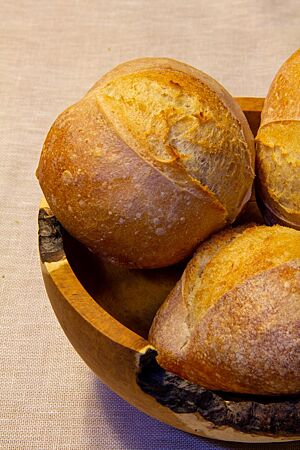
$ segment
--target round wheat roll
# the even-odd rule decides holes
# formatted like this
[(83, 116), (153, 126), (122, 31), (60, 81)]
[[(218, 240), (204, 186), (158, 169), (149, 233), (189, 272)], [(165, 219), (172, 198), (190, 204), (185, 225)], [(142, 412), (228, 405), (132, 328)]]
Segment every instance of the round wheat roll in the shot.
[(300, 49), (298, 49), (282, 66), (273, 81), (263, 107), (261, 124), (256, 138), (257, 144), (257, 191), (262, 203), (263, 213), (268, 223), (278, 223), (300, 229)]
[(243, 113), (230, 95), (215, 81), (203, 73), (185, 64), (165, 58), (149, 58), (131, 61), (119, 66), (104, 76), (80, 101), (63, 112), (54, 123), (44, 144), (37, 173), (42, 190), (52, 210), (64, 227), (75, 237), (100, 256), (129, 267), (147, 268), (168, 266), (184, 258), (206, 237), (234, 220), (249, 197), (254, 176), (254, 154), (253, 137)]
[(149, 336), (150, 341), (158, 351), (158, 361), (162, 367), (186, 379), (211, 389), (240, 393), (273, 395), (292, 394), (300, 393), (300, 231), (277, 225), (271, 227), (263, 226), (245, 226), (223, 230), (201, 245), (187, 267), (182, 277), (159, 310), (152, 325)]

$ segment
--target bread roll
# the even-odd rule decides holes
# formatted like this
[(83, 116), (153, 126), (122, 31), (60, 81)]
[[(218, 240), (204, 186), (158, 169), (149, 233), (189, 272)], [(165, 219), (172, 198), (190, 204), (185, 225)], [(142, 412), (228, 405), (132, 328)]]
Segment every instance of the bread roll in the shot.
[(263, 107), (261, 124), (257, 136), (257, 157), (258, 193), (263, 204), (264, 214), (269, 223), (280, 223), (300, 229), (300, 48), (282, 65), (271, 86)]
[(200, 247), (188, 265), (182, 277), (156, 315), (149, 334), (149, 340), (158, 351), (158, 361), (162, 367), (190, 381), (211, 389), (241, 393), (275, 395), (300, 393), (300, 232), (280, 225), (269, 227), (263, 226), (242, 227), (227, 230), (215, 235)]
[(207, 236), (234, 220), (249, 197), (254, 174), (254, 155), (253, 138), (245, 117), (237, 104), (219, 84), (205, 74), (185, 64), (169, 59), (150, 58), (132, 61), (121, 65), (104, 76), (80, 101), (63, 112), (54, 123), (44, 144), (37, 173), (40, 184), (51, 209), (62, 224), (71, 234), (100, 256), (129, 267), (150, 268), (170, 265), (184, 258)]

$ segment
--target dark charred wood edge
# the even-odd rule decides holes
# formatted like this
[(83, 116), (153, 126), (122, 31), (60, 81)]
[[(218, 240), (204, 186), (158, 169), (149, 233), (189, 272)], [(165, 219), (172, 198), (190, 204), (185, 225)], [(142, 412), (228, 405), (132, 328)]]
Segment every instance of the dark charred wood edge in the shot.
[(42, 208), (39, 211), (38, 223), (39, 225), (39, 245), (40, 257), (42, 262), (55, 262), (63, 259), (65, 255), (63, 244), (62, 228), (55, 216), (51, 213), (50, 209)]
[(228, 426), (245, 433), (270, 435), (275, 436), (295, 436), (300, 435), (300, 403), (299, 398), (291, 399), (287, 401), (280, 400), (276, 401), (268, 397), (269, 401), (245, 400), (232, 401), (226, 400), (226, 396), (209, 390), (205, 388), (191, 383), (160, 367), (156, 360), (157, 352), (149, 348), (139, 359), (139, 371), (137, 375), (137, 383), (144, 392), (152, 396), (162, 405), (169, 408), (176, 413), (198, 413), (204, 418), (216, 426)]

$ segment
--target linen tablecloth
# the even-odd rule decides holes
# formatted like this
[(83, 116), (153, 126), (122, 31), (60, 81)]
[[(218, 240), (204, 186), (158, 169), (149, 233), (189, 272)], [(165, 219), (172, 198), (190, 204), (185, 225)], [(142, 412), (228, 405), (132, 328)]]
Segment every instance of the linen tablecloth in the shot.
[[(300, 3), (296, 0), (235, 0), (231, 1), (163, 0), (142, 1), (138, 0), (44, 0), (40, 1), (2, 0), (0, 4), (0, 115), (0, 256), (0, 449), (166, 449), (191, 450), (239, 448), (253, 448), (253, 445), (229, 444), (194, 437), (162, 424), (134, 409), (105, 387), (84, 364), (66, 338), (53, 313), (45, 292), (40, 271), (37, 244), (37, 211), (41, 194), (34, 175), (43, 141), (52, 122), (63, 109), (80, 98), (102, 74), (122, 61), (143, 56), (169, 56), (194, 65), (214, 77), (235, 96), (264, 96), (278, 67), (300, 45)], [(276, 446), (285, 449), (300, 448), (299, 442)], [(270, 447), (257, 444), (256, 449)]]

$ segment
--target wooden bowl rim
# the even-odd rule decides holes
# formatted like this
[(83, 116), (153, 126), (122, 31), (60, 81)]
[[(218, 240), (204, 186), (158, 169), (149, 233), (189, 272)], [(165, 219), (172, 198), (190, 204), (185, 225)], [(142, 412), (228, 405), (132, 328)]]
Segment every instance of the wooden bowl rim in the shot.
[[(39, 251), (43, 273), (50, 277), (54, 285), (64, 298), (76, 312), (96, 330), (100, 332), (111, 340), (134, 351), (140, 352), (144, 347), (149, 348), (149, 342), (128, 328), (112, 316), (94, 300), (81, 283), (76, 276), (68, 260), (62, 242), (59, 249), (57, 248), (47, 254), (43, 248), (44, 244), (44, 240), (60, 233), (60, 225), (57, 220), (56, 224), (51, 226), (50, 221), (56, 220), (48, 204), (44, 198), (41, 199), (39, 210)], [(41, 226), (41, 221), (46, 221), (46, 227), (50, 230), (49, 234), (45, 236)], [(57, 255), (53, 259), (53, 252)], [(68, 279), (68, 283), (64, 282)]]

